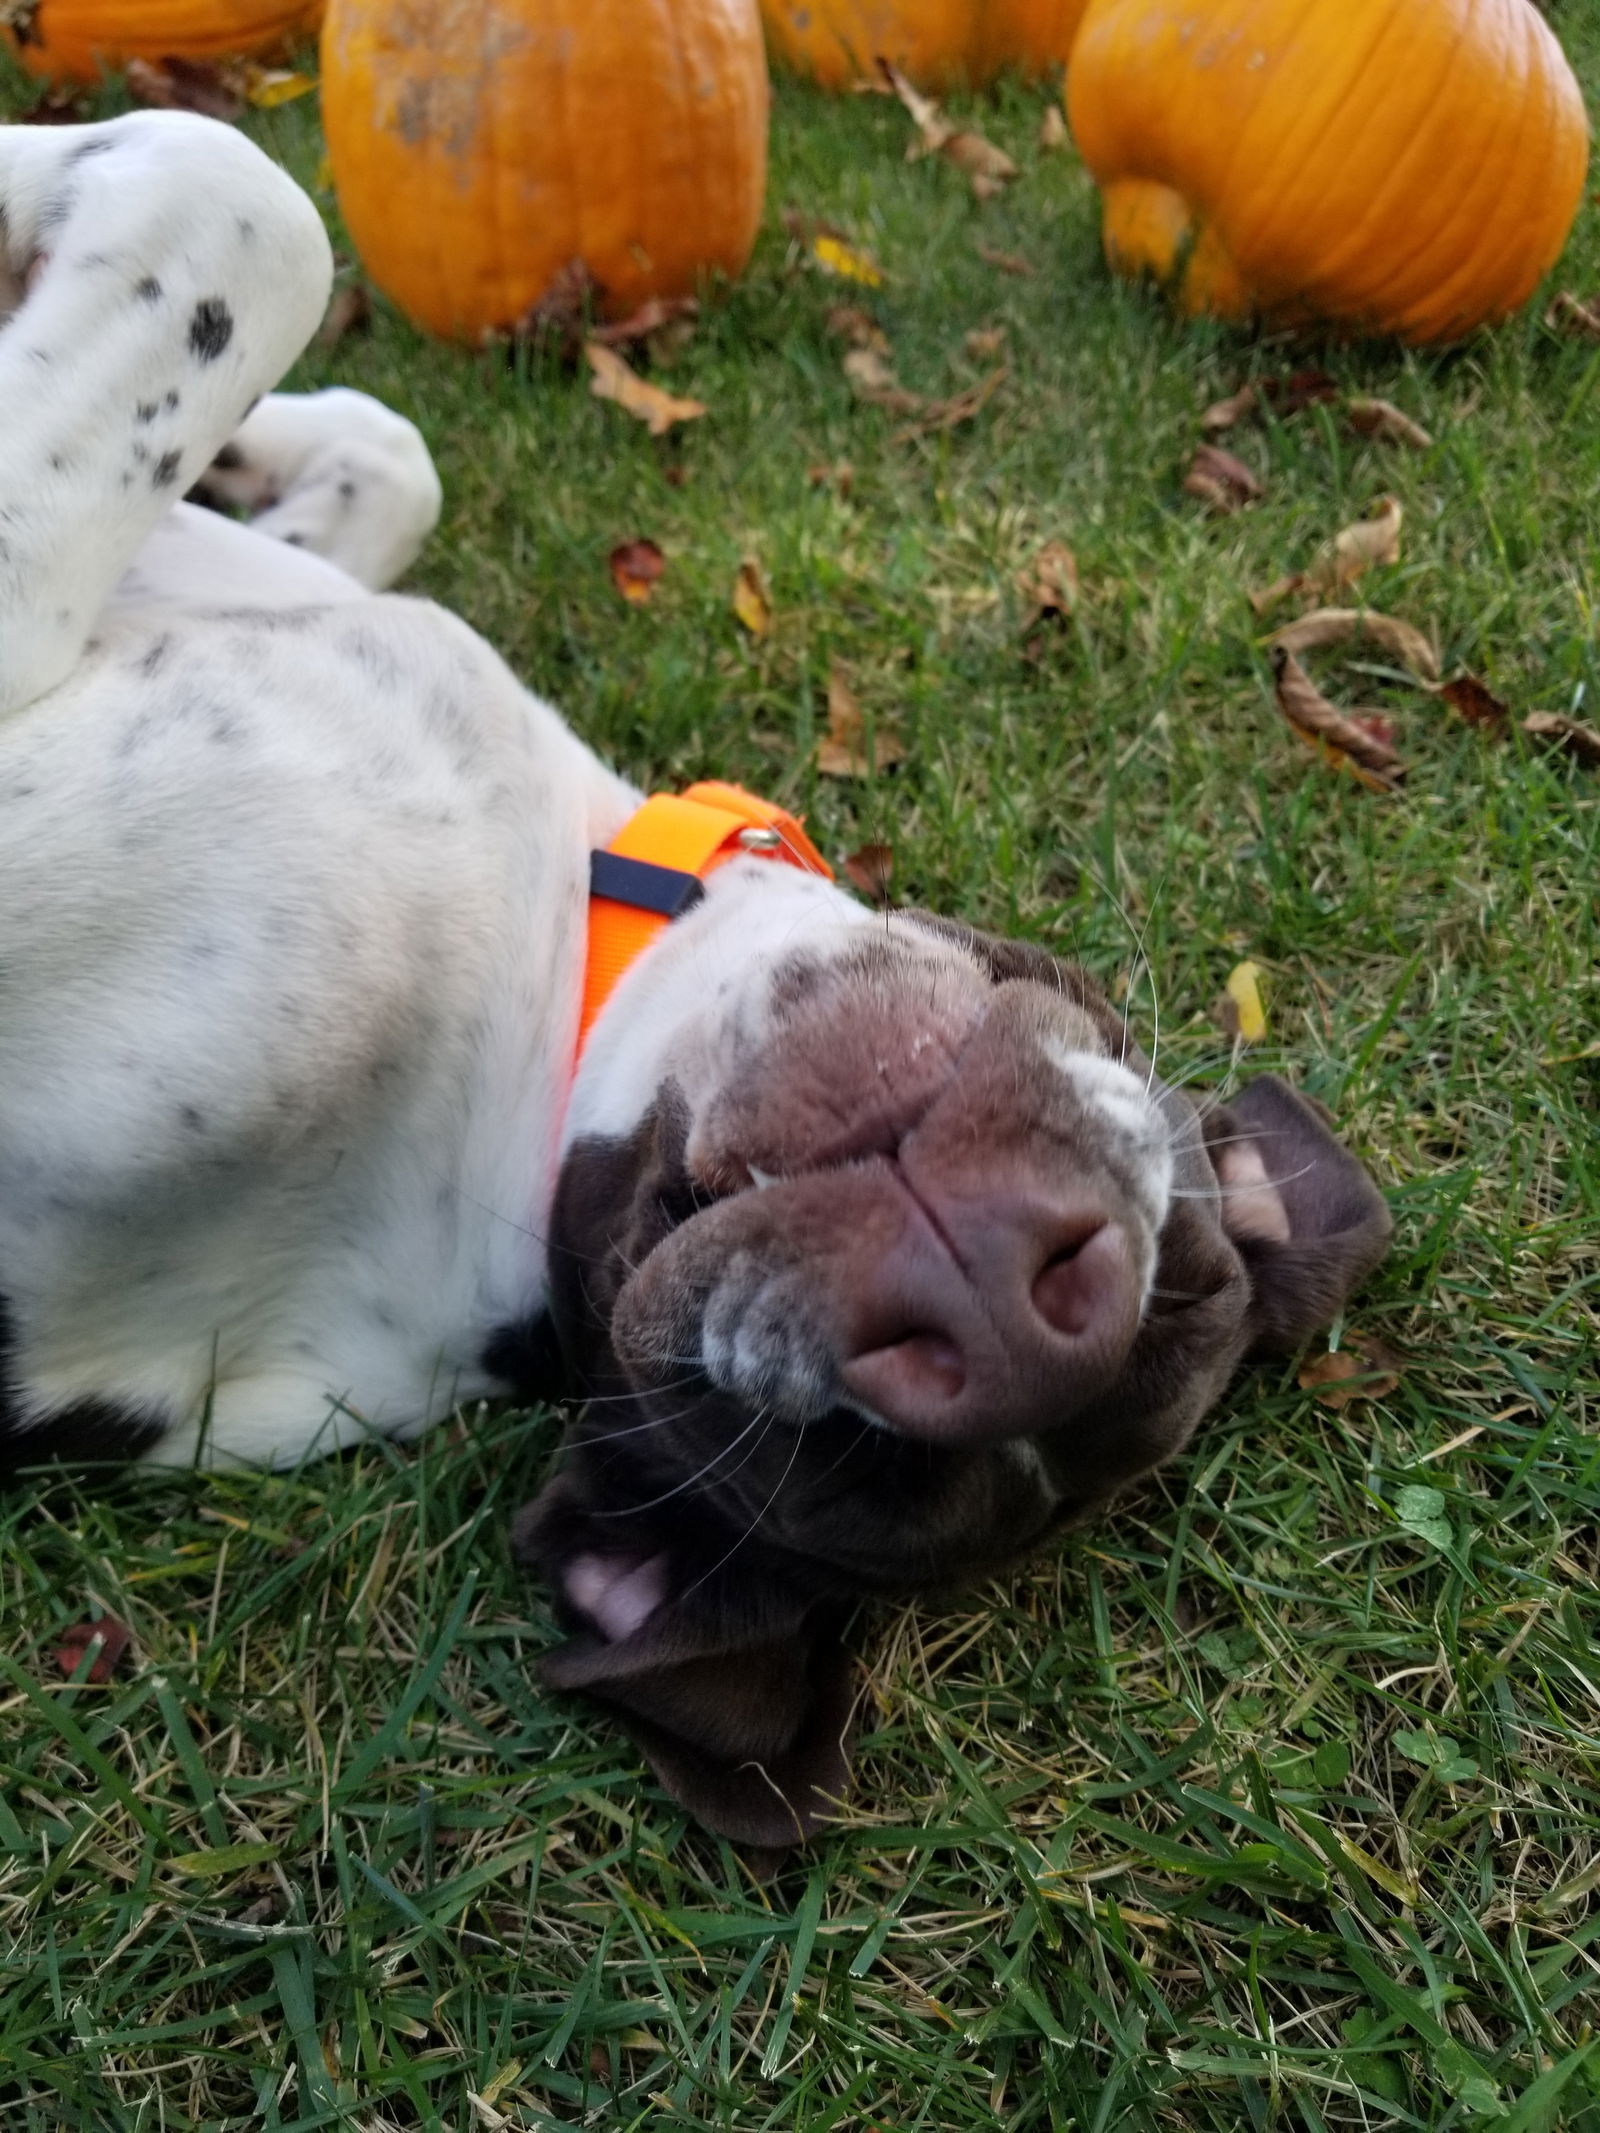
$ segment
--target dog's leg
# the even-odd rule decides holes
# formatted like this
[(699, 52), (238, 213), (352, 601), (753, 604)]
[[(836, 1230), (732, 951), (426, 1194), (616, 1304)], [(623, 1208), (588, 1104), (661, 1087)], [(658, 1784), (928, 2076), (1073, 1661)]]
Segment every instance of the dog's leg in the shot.
[(331, 279), (330, 251), (315, 209), (289, 178), (233, 129), (189, 114), (141, 113), (95, 127), (0, 129), (0, 304), (16, 304), (0, 343), (0, 716), (33, 701), (69, 675), (111, 591), (150, 531), (304, 345), (322, 313)]
[(368, 395), (341, 387), (306, 395), (268, 395), (222, 448), (197, 485), (198, 497), (248, 510), (253, 530), (317, 554), (374, 591), (391, 586), (415, 558), (438, 519), (443, 493), (429, 453), (415, 426)]

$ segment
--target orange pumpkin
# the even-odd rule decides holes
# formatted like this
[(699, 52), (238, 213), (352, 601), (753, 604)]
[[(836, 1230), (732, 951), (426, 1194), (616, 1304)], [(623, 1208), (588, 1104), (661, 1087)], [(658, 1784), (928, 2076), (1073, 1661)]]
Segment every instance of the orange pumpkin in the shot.
[(582, 261), (611, 316), (626, 314), (648, 297), (688, 295), (710, 270), (736, 275), (747, 261), (758, 226), (765, 184), (768, 90), (757, 0), (331, 0), (322, 41), (322, 108), (330, 162), (343, 218), (373, 280), (422, 327), (469, 342), (520, 321), (573, 261)]
[(981, 87), (1009, 68), (1034, 76), (1066, 61), (1086, 0), (761, 0), (769, 47), (773, 58), (835, 90), (873, 74), (874, 59), (881, 55), (893, 61), (918, 87), (938, 91), (964, 85)]
[(1091, 0), (1074, 49), (1066, 96), (1073, 135), (1103, 194), (1105, 253), (1119, 272), (1155, 274), (1186, 312), (1397, 334), (1413, 344), (1451, 339), (1509, 314), (1526, 300), (1560, 254), (1582, 194), (1589, 134), (1581, 94), (1556, 39), (1530, 0)]
[(0, 44), (31, 75), (46, 80), (88, 84), (135, 58), (179, 57), (198, 61), (274, 55), (299, 39), (314, 35), (322, 16), (322, 0), (12, 0), (0, 9)]

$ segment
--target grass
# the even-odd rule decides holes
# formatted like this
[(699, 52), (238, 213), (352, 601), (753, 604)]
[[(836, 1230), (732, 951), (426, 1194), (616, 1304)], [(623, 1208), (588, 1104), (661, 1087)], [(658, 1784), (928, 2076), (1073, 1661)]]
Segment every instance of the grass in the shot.
[[(863, 1661), (878, 1706), (849, 1816), (769, 1884), (683, 1821), (608, 1727), (529, 1685), (549, 1617), (506, 1560), (505, 1525), (553, 1455), (559, 1417), (472, 1413), (407, 1454), (374, 1450), (290, 1476), (48, 1481), (0, 1505), (0, 2103), (7, 2131), (591, 2126), (911, 2133), (1600, 2128), (1600, 1440), (1597, 1412), (1600, 782), (1562, 758), (1488, 741), (1385, 673), (1320, 669), (1343, 701), (1389, 701), (1412, 769), (1404, 798), (1375, 796), (1313, 763), (1278, 722), (1248, 588), (1271, 581), (1386, 490), (1407, 506), (1404, 561), (1371, 580), (1373, 603), (1437, 630), (1443, 650), (1522, 710), (1596, 708), (1600, 349), (1546, 332), (1541, 307), (1450, 355), (1323, 350), (1339, 379), (1405, 405), (1439, 440), (1422, 456), (1355, 441), (1326, 407), (1240, 433), (1270, 495), (1239, 519), (1207, 520), (1178, 486), (1204, 404), (1297, 359), (1287, 347), (1175, 321), (1101, 271), (1091, 188), (1072, 159), (1035, 150), (1039, 95), (1002, 91), (981, 122), (1025, 167), (1008, 197), (980, 210), (950, 168), (904, 164), (897, 108), (779, 90), (768, 218), (754, 262), (663, 376), (713, 412), (659, 445), (538, 352), (517, 364), (430, 347), (390, 313), (296, 373), (390, 397), (427, 431), (449, 491), (444, 527), (414, 582), (465, 614), (601, 748), (641, 780), (732, 774), (806, 809), (826, 849), (892, 843), (899, 895), (1073, 949), (1153, 1017), (1130, 928), (1149, 954), (1169, 1072), (1280, 1066), (1331, 1103), (1392, 1194), (1398, 1241), (1351, 1322), (1405, 1355), (1393, 1392), (1335, 1413), (1299, 1389), (1292, 1365), (1247, 1375), (1183, 1460), (1057, 1556), (961, 1608), (874, 1621)], [(892, 277), (870, 303), (909, 387), (943, 395), (974, 380), (963, 334), (1003, 324), (1011, 376), (970, 428), (895, 445), (895, 419), (852, 401), (822, 319), (846, 291), (804, 266), (778, 219), (790, 200), (870, 242)], [(810, 771), (831, 661), (909, 749), (893, 775), (841, 786)], [(1028, 645), (1015, 575), (1048, 538), (1075, 548), (1084, 592), (1073, 626)], [(62, 1627), (104, 1608), (134, 1627), (138, 1651), (106, 1686), (65, 1682), (51, 1656)], [(1226, 971), (1247, 953), (1264, 968), (1271, 1041), (1235, 1064), (1213, 1014)], [(651, 606), (626, 610), (607, 579), (608, 549), (640, 534), (669, 559)], [(315, 113), (301, 102), (249, 122), (305, 181), (318, 169)], [(729, 610), (741, 556), (768, 572), (777, 622), (756, 642)], [(1587, 203), (1559, 279), (1600, 287), (1600, 218)], [(1573, 7), (1561, 25), (1591, 93), (1600, 88), (1600, 28)], [(977, 237), (1037, 266), (1018, 280), (979, 258)], [(806, 476), (840, 458), (856, 468), (848, 500)]]

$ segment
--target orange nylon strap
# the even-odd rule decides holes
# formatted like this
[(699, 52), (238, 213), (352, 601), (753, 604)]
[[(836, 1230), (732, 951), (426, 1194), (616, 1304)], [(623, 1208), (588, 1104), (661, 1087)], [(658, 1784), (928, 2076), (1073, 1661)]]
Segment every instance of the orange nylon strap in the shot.
[[(651, 795), (606, 847), (606, 852), (702, 880), (730, 859), (749, 855), (781, 862), (832, 880), (832, 872), (795, 817), (736, 786), (714, 781), (695, 784), (682, 794)], [(623, 974), (672, 919), (657, 912), (598, 894), (591, 896), (585, 984), (579, 1038), (580, 1053), (598, 1016)], [(740, 844), (741, 835), (753, 830), (775, 832), (778, 841), (770, 845)]]

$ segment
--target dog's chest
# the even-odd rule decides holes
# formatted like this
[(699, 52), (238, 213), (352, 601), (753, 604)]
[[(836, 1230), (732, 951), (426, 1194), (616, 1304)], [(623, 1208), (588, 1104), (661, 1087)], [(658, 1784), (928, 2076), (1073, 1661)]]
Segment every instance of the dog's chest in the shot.
[(478, 1361), (488, 1331), (534, 1305), (582, 972), (586, 852), (628, 813), (633, 798), (462, 624), (419, 602), (368, 598), (325, 609), (269, 609), (202, 616), (114, 613), (80, 675), (0, 733), (0, 1284), (13, 1349), (6, 1367), (26, 1417), (94, 1398), (178, 1421), (162, 1453), (178, 1457), (203, 1415), (215, 1453), (293, 1459), (327, 1423), (329, 1397), (349, 1410), (332, 1435), (421, 1423), (485, 1382)]

